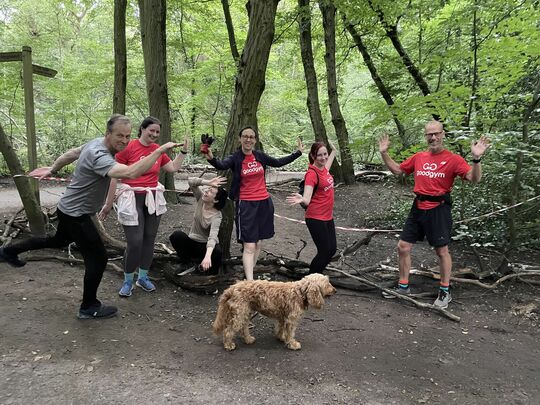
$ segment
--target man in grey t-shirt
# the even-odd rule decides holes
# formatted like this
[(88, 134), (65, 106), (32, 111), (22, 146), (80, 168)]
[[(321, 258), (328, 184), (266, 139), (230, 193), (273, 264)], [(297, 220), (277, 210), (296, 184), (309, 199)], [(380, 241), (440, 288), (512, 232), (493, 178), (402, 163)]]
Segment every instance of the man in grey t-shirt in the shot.
[(80, 147), (72, 149), (62, 155), (54, 162), (52, 167), (45, 167), (34, 170), (29, 175), (40, 178), (46, 177), (78, 159), (72, 181), (68, 186), (58, 205), (58, 227), (55, 235), (47, 237), (34, 237), (0, 249), (0, 260), (16, 267), (24, 266), (25, 262), (18, 258), (18, 254), (26, 251), (47, 248), (62, 248), (74, 241), (83, 256), (85, 267), (83, 298), (78, 315), (80, 319), (104, 318), (113, 316), (118, 312), (116, 307), (101, 304), (96, 295), (107, 261), (106, 249), (91, 218), (102, 206), (109, 186), (110, 178), (137, 178), (151, 168), (161, 154), (179, 145), (172, 142), (163, 145), (151, 154), (133, 165), (128, 166), (115, 162), (114, 154), (124, 149), (129, 142), (131, 134), (131, 122), (126, 116), (114, 115), (108, 120), (105, 137), (95, 139)]

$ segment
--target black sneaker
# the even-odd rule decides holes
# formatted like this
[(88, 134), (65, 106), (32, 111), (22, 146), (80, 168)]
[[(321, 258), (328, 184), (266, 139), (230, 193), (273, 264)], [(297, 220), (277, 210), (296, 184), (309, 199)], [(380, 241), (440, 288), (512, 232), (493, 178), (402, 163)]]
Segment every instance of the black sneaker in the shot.
[(9, 254), (5, 252), (4, 248), (0, 248), (0, 261), (6, 262), (7, 263), (13, 267), (23, 267), (26, 263), (27, 262), (23, 260), (18, 258), (18, 255)]
[[(390, 289), (400, 295), (405, 295), (407, 296), (411, 294), (411, 291), (409, 287), (405, 289), (398, 287), (394, 287), (396, 288)], [(383, 291), (382, 294), (383, 297), (387, 299), (393, 299), (397, 298), (395, 295), (388, 293), (385, 291)]]
[(86, 309), (80, 309), (78, 315), (78, 319), (99, 319), (112, 317), (116, 315), (118, 311), (117, 307), (113, 306), (109, 306), (101, 304), (93, 306)]

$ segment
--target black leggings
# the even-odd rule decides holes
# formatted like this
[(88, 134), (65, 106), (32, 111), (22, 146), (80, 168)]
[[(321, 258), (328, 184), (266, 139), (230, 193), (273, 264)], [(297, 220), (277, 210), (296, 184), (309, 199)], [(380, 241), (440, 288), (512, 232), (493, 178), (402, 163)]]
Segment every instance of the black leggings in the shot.
[[(183, 231), (178, 230), (171, 234), (169, 238), (173, 247), (176, 251), (181, 261), (185, 263), (194, 260), (199, 264), (206, 255), (206, 243), (194, 241)], [(209, 274), (218, 274), (219, 268), (221, 267), (222, 257), (222, 251), (218, 243), (212, 251), (211, 258), (212, 265), (208, 271)]]
[(83, 297), (81, 309), (86, 309), (93, 305), (100, 304), (96, 297), (98, 288), (107, 263), (107, 253), (100, 236), (92, 220), (90, 215), (86, 214), (79, 217), (73, 217), (65, 214), (58, 209), (57, 210), (59, 222), (55, 236), (43, 237), (33, 237), (22, 241), (5, 248), (6, 253), (16, 255), (27, 251), (48, 248), (62, 248), (74, 241), (83, 257), (85, 266)]
[(311, 262), (309, 273), (323, 273), (326, 267), (335, 253), (337, 248), (334, 220), (324, 221), (310, 218), (306, 218), (305, 221), (317, 249), (317, 253)]

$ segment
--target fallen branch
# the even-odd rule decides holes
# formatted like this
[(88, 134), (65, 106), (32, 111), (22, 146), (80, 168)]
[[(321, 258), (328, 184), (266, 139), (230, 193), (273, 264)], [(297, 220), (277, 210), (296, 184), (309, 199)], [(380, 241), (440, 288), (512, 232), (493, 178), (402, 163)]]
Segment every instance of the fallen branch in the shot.
[[(496, 288), (503, 282), (513, 278), (527, 276), (540, 276), (540, 271), (525, 271), (521, 272), (509, 274), (500, 278), (492, 284), (487, 284), (482, 282), (478, 280), (461, 278), (452, 276), (449, 280), (460, 283), (475, 285), (483, 288), (492, 290)], [(432, 278), (438, 280), (440, 279), (440, 275), (428, 271), (424, 271), (415, 269), (411, 269), (411, 274), (414, 274), (418, 275)], [(379, 266), (384, 270), (394, 271), (398, 272), (400, 270), (394, 267), (385, 265)]]
[[(56, 261), (72, 265), (75, 264), (80, 264), (84, 265), (83, 259), (72, 257), (71, 258), (67, 257), (52, 255), (26, 255), (24, 259), (27, 261)], [(106, 267), (115, 272), (121, 273), (123, 274), (124, 272), (122, 268), (114, 263), (108, 262)]]
[(357, 250), (362, 246), (366, 246), (370, 243), (371, 239), (379, 232), (369, 232), (365, 237), (361, 239), (356, 241), (350, 245), (346, 246), (339, 255), (338, 258), (343, 258), (343, 256), (349, 255), (353, 253)]
[(300, 239), (300, 240), (302, 243), (302, 247), (296, 252), (295, 259), (297, 259), (298, 260), (303, 249), (307, 246), (307, 242), (304, 240)]
[(335, 271), (360, 282), (376, 288), (389, 294), (393, 295), (399, 299), (409, 302), (420, 308), (426, 309), (430, 309), (438, 312), (442, 314), (452, 320), (458, 322), (460, 321), (460, 317), (451, 313), (448, 311), (430, 304), (421, 303), (407, 296), (398, 293), (391, 289), (386, 288), (382, 287), (376, 283), (368, 280), (364, 278), (352, 275), (342, 270), (335, 268), (328, 267), (328, 269)]

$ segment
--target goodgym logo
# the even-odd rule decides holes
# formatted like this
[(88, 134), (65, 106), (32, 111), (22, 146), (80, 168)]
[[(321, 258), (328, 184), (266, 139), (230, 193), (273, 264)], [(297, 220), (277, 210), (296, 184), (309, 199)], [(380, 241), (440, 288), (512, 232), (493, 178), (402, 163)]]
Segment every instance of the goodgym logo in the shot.
[(248, 168), (242, 171), (242, 172), (244, 175), (251, 174), (259, 172), (264, 171), (263, 167), (256, 161), (251, 161), (253, 162), (248, 162), (247, 165)]
[[(416, 176), (420, 176), (432, 178), (445, 178), (445, 173), (439, 172), (434, 172), (436, 171), (438, 167), (436, 163), (427, 163), (427, 162), (422, 165), (423, 170), (418, 170), (417, 169)], [(442, 165), (447, 162), (441, 163), (441, 167)]]

